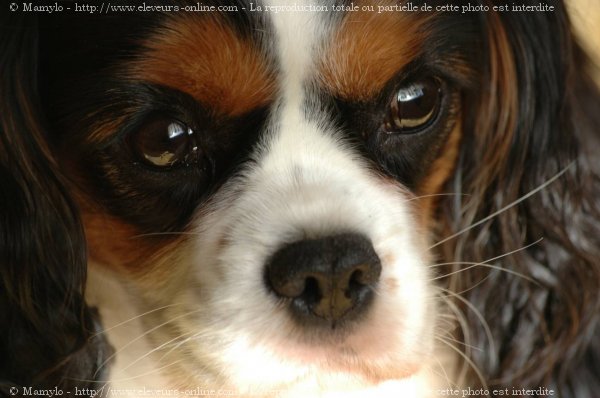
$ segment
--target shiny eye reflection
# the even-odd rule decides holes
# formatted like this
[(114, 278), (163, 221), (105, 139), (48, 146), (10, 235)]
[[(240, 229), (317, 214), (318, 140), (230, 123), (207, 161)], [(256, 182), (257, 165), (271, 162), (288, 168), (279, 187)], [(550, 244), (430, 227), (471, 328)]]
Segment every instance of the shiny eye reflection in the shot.
[(187, 133), (185, 126), (180, 123), (177, 122), (173, 122), (168, 125), (167, 130), (169, 139), (173, 139), (177, 137)]
[(164, 168), (171, 167), (182, 164), (189, 164), (197, 162), (200, 156), (193, 130), (183, 123), (174, 119), (160, 118), (154, 118), (142, 125), (132, 137), (130, 141), (132, 148), (136, 155), (146, 163), (153, 166)]
[(384, 124), (384, 128), (386, 132), (390, 133), (413, 134), (421, 131), (428, 127), (436, 119), (441, 107), (442, 97), (442, 85), (440, 80), (430, 77), (412, 82), (398, 89), (391, 101), (388, 108), (388, 112)]

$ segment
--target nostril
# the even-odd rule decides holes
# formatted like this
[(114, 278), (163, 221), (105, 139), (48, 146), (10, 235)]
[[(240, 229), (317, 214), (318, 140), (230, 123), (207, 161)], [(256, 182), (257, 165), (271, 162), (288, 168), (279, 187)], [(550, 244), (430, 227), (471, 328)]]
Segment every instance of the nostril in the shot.
[(353, 282), (358, 283), (362, 283), (361, 280), (362, 280), (363, 272), (359, 269), (360, 270), (355, 270), (352, 274), (350, 281)]
[(312, 277), (308, 277), (305, 281), (305, 288), (302, 294), (304, 296), (313, 296), (317, 298), (320, 295), (319, 284), (316, 278)]
[(319, 286), (317, 279), (313, 277), (308, 277), (305, 281), (305, 286), (304, 290), (298, 297), (300, 298), (309, 306), (319, 302), (322, 298), (322, 292)]
[(267, 286), (279, 297), (291, 299), (290, 307), (294, 315), (301, 318), (303, 322), (315, 318), (335, 323), (341, 319), (354, 317), (366, 309), (372, 300), (373, 287), (378, 282), (381, 271), (380, 261), (368, 239), (359, 234), (343, 234), (320, 239), (299, 241), (285, 246), (276, 252), (267, 264), (265, 271)]

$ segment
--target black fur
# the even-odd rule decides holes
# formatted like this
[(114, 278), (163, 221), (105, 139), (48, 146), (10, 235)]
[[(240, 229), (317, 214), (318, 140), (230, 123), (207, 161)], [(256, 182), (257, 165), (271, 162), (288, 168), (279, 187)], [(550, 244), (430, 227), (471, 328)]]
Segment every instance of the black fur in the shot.
[(17, 387), (20, 395), (23, 391), (21, 386), (37, 389), (96, 386), (89, 379), (110, 349), (104, 339), (92, 337), (99, 329), (94, 311), (86, 306), (83, 299), (86, 270), (86, 256), (84, 236), (77, 209), (64, 188), (64, 179), (58, 172), (47, 145), (41, 110), (37, 98), (38, 83), (37, 78), (37, 27), (35, 22), (17, 14), (1, 21), (3, 38), (0, 42), (0, 89), (2, 96), (0, 107), (0, 246), (0, 327), (0, 392), (8, 396), (11, 387)]

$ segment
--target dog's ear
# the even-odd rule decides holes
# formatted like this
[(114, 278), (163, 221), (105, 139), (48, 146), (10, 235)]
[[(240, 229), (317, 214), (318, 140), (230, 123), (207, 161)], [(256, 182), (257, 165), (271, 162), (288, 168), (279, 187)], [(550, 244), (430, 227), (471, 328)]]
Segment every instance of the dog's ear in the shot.
[(22, 13), (7, 14), (1, 17), (0, 55), (0, 325), (0, 392), (8, 394), (11, 387), (24, 387), (45, 388), (100, 387), (86, 380), (93, 379), (107, 349), (105, 342), (99, 337), (91, 338), (99, 327), (93, 311), (86, 307), (83, 296), (86, 274), (86, 258), (85, 239), (77, 209), (70, 198), (47, 143), (43, 112), (38, 99), (38, 37), (36, 20)]
[(482, 16), (482, 33), (487, 36), (480, 90), (467, 93), (465, 100), (465, 134), (460, 163), (454, 180), (447, 190), (468, 194), (447, 200), (440, 215), (447, 218), (442, 236), (458, 235), (442, 246), (448, 261), (485, 262), (536, 242), (533, 246), (494, 261), (492, 266), (506, 268), (510, 272), (482, 267), (457, 274), (451, 284), (469, 300), (484, 317), (491, 331), (491, 337), (475, 312), (461, 304), (470, 327), (469, 344), (483, 349), (470, 354), (492, 387), (521, 387), (548, 386), (558, 390), (563, 397), (593, 397), (600, 389), (598, 358), (600, 299), (600, 182), (599, 178), (600, 98), (596, 87), (586, 74), (586, 59), (573, 39), (564, 5), (558, 1), (553, 12), (489, 12)]

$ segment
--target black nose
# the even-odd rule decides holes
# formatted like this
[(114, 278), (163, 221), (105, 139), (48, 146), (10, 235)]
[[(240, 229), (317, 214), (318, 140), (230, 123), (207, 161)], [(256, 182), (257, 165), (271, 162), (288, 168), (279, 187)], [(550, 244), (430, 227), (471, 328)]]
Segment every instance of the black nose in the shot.
[(336, 327), (342, 321), (354, 319), (367, 309), (373, 298), (373, 290), (379, 279), (381, 272), (380, 261), (370, 241), (362, 235), (349, 233), (318, 239), (304, 240), (289, 244), (276, 252), (267, 265), (265, 277), (269, 288), (280, 297), (291, 299), (290, 309), (293, 315), (304, 324), (318, 324)]

